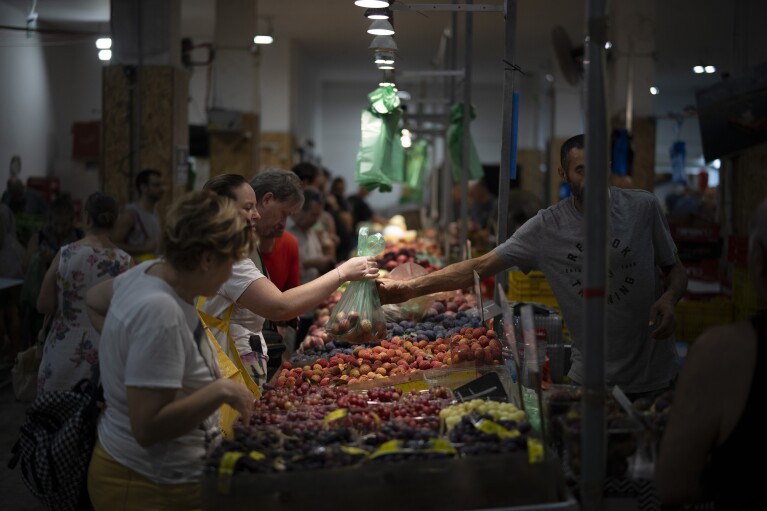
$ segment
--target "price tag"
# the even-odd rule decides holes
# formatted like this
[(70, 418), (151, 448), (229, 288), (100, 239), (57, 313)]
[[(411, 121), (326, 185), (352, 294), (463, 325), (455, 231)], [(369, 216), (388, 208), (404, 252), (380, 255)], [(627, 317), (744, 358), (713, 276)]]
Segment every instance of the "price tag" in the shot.
[(323, 421), (323, 425), (327, 425), (332, 422), (343, 418), (347, 416), (348, 412), (347, 408), (340, 408), (331, 412), (326, 415)]
[(531, 464), (542, 463), (544, 459), (544, 448), (543, 444), (539, 440), (532, 438), (528, 438), (528, 462)]
[(501, 381), (497, 372), (492, 371), (473, 380), (453, 390), (454, 394), (459, 401), (469, 401), (473, 399), (483, 399), (495, 401), (508, 402), (509, 398)]
[(485, 323), (485, 319), (484, 310), (482, 303), (482, 297), (480, 279), (479, 273), (475, 270), (473, 272), (474, 278), (475, 292), (477, 300), (477, 308), (479, 311), (480, 317), (483, 324)]
[(234, 472), (235, 465), (240, 458), (244, 456), (244, 453), (240, 452), (233, 452), (231, 451), (224, 454), (219, 465), (218, 474), (219, 474), (218, 481), (218, 491), (223, 494), (229, 494), (231, 487), (231, 478)]
[(428, 390), (429, 388), (428, 384), (423, 380), (416, 380), (416, 381), (400, 383), (393, 386), (400, 391), (407, 392), (413, 390)]

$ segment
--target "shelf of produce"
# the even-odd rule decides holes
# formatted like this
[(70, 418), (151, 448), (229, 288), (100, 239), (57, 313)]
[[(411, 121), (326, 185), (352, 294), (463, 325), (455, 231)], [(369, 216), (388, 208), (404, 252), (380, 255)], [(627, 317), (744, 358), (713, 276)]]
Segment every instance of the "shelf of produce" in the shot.
[(443, 511), (484, 510), (510, 511), (541, 510), (578, 510), (578, 505), (566, 486), (560, 460), (552, 454), (548, 454), (541, 463), (529, 464), (526, 451), (514, 453), (460, 458), (447, 461), (442, 459), (366, 464), (363, 469), (352, 467), (283, 473), (238, 473), (222, 480), (218, 473), (211, 470), (204, 476), (202, 484), (203, 509), (237, 511), (257, 508), (261, 511), (278, 510), (282, 511), (312, 509), (330, 507), (354, 505), (369, 511), (422, 511), (426, 509), (439, 509)]

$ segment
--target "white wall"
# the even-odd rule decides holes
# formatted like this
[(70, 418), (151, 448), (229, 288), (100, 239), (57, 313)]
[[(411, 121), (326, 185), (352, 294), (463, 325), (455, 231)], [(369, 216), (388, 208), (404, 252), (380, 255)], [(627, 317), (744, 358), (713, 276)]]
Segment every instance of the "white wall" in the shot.
[[(49, 94), (49, 79), (43, 49), (38, 38), (32, 34), (29, 38), (24, 32), (5, 31), (0, 49), (0, 67), (2, 74), (0, 81), (0, 112), (2, 113), (0, 125), (0, 189), (5, 190), (5, 184), (9, 176), (9, 163), (12, 156), (18, 154), (22, 160), (22, 179), (32, 176), (46, 175), (50, 169), (51, 156), (54, 151), (53, 135), (54, 127)], [(0, 23), (4, 25), (17, 26), (25, 26), (26, 13), (0, 4)]]

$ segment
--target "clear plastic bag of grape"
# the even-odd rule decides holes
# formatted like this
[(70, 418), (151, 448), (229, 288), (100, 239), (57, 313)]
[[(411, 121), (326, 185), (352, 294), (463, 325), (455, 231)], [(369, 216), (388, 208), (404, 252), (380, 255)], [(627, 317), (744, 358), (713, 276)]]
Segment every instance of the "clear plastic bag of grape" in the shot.
[[(335, 339), (354, 344), (370, 343), (380, 339), (386, 339), (386, 322), (374, 280), (351, 281), (340, 300), (334, 308), (326, 325), (326, 332)], [(368, 235), (368, 228), (364, 227), (359, 230), (358, 243), (358, 256), (375, 256), (381, 253), (385, 247), (384, 237), (379, 233)]]

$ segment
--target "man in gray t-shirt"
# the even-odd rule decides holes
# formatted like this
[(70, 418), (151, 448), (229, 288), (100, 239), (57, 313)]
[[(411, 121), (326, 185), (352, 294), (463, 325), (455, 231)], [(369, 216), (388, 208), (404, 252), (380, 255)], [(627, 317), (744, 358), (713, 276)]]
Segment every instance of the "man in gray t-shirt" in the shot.
[[(673, 338), (675, 305), (685, 292), (687, 284), (686, 272), (680, 261), (659, 203), (651, 192), (610, 187), (609, 192), (610, 217), (608, 221), (609, 266), (606, 302), (607, 326), (605, 370), (605, 380), (608, 385), (620, 385), (625, 392), (633, 394), (660, 391), (670, 386), (678, 370), (677, 357)], [(573, 338), (572, 363), (568, 375), (575, 384), (583, 382), (583, 298), (583, 190), (585, 174), (584, 139), (579, 135), (564, 142), (561, 153), (560, 177), (570, 185), (572, 196), (540, 212), (523, 225), (505, 242), (492, 251), (480, 257), (451, 265), (437, 272), (408, 281), (378, 281), (382, 303), (396, 303), (428, 293), (470, 287), (473, 282), (473, 269), (484, 279), (515, 265), (526, 272), (537, 268), (544, 273), (556, 297)], [(660, 278), (661, 272), (666, 275), (666, 287), (664, 291)]]

